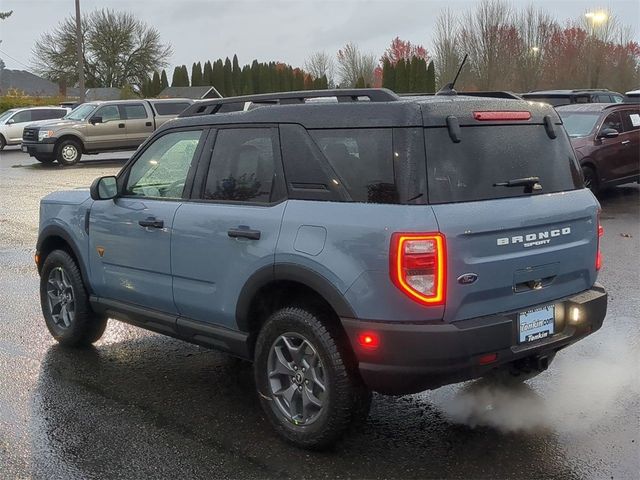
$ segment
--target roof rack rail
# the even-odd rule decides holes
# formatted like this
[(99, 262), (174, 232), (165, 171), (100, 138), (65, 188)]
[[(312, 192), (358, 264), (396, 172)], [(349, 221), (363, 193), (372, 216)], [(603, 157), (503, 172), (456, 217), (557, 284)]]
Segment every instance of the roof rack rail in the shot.
[[(459, 91), (456, 93), (460, 96), (490, 97), (491, 98), (516, 99), (520, 100), (523, 98), (518, 95), (512, 92), (508, 91)], [(435, 93), (402, 93), (398, 95), (401, 97), (426, 96), (435, 96)]]
[(390, 90), (382, 88), (365, 88), (363, 89), (339, 89), (298, 91), (240, 96), (198, 101), (182, 112), (179, 117), (187, 117), (245, 110), (245, 103), (269, 105), (304, 104), (306, 99), (323, 98), (336, 98), (338, 102), (357, 102), (361, 97), (365, 97), (372, 102), (381, 102), (396, 101), (400, 98)]

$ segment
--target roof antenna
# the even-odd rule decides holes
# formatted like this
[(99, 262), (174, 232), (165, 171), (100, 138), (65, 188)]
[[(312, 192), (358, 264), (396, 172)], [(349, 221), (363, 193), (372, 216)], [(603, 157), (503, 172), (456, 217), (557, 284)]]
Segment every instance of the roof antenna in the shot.
[(457, 93), (454, 89), (455, 84), (462, 70), (462, 69), (466, 62), (468, 57), (466, 53), (460, 65), (456, 75), (453, 82), (447, 84), (440, 89), (435, 95), (457, 95)]

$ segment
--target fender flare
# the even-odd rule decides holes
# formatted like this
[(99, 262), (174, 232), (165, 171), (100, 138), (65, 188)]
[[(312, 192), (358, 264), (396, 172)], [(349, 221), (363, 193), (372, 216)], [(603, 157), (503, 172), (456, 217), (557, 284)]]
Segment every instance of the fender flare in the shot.
[[(87, 269), (84, 263), (84, 258), (80, 254), (80, 250), (77, 244), (67, 232), (61, 227), (57, 225), (49, 225), (40, 232), (36, 245), (36, 252), (40, 253), (41, 250), (48, 240), (54, 237), (60, 238), (68, 245), (76, 259), (85, 287), (90, 293), (92, 291)], [(38, 273), (40, 273), (44, 262), (42, 261), (37, 265)]]
[(248, 332), (250, 323), (249, 310), (253, 299), (259, 290), (271, 283), (279, 281), (289, 281), (301, 284), (315, 291), (328, 303), (339, 317), (356, 318), (353, 309), (344, 296), (328, 279), (315, 271), (306, 267), (290, 263), (277, 263), (257, 270), (245, 283), (239, 295), (236, 307), (236, 322), (240, 331)]

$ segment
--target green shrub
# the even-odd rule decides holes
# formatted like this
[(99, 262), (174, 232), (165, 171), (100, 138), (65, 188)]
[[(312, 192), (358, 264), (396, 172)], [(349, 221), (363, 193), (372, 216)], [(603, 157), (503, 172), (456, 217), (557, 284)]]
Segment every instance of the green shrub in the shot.
[(20, 108), (36, 106), (58, 105), (64, 99), (60, 97), (37, 97), (19, 96), (7, 95), (5, 96), (0, 96), (0, 113), (13, 108)]

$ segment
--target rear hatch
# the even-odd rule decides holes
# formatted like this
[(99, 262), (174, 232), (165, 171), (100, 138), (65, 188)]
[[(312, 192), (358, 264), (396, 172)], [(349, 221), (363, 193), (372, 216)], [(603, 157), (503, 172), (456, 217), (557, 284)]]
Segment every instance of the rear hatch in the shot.
[(582, 187), (582, 180), (574, 154), (559, 118), (551, 108), (529, 102), (509, 101), (459, 101), (443, 103), (449, 109), (441, 111), (443, 105), (423, 105), (429, 192), (429, 202), (432, 206), (441, 232), (445, 234), (447, 245), (447, 293), (445, 320), (450, 322), (498, 313), (522, 310), (586, 290), (594, 284), (596, 277), (595, 259), (598, 246), (597, 225), (598, 203), (590, 192)]

